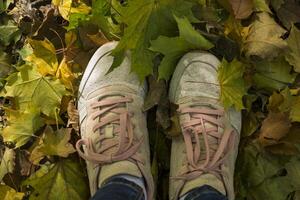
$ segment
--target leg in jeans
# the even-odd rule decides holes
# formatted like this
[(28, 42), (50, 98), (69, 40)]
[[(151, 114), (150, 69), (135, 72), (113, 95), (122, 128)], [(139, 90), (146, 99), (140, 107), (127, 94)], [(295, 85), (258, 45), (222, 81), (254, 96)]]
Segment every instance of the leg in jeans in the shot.
[(107, 200), (105, 199), (114, 200), (144, 200), (144, 194), (143, 189), (133, 182), (121, 177), (114, 177), (110, 179), (100, 188), (98, 190), (91, 200)]
[(228, 198), (212, 187), (208, 185), (205, 185), (194, 189), (186, 194), (184, 197), (180, 198), (180, 200), (228, 200)]

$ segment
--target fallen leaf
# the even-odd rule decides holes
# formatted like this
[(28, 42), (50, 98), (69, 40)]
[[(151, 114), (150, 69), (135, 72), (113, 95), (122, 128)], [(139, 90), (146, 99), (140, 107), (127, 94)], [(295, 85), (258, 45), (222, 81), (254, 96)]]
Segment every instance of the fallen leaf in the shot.
[(291, 184), (293, 187), (293, 189), (299, 191), (300, 189), (300, 170), (299, 172), (300, 166), (300, 160), (295, 158), (290, 161), (290, 162), (286, 164), (287, 175)]
[(287, 199), (289, 194), (293, 192), (290, 181), (287, 177), (278, 176), (274, 176), (276, 177), (266, 179), (262, 184), (256, 187), (252, 188), (249, 189), (249, 195), (253, 196), (253, 199), (265, 199), (280, 200)]
[(220, 36), (217, 40), (215, 44), (215, 47), (210, 51), (217, 57), (224, 57), (227, 61), (231, 61), (235, 58), (239, 56), (240, 54), (239, 44), (228, 37)]
[(43, 76), (35, 70), (32, 66), (24, 65), (20, 72), (11, 75), (8, 79), (8, 83), (5, 88), (7, 92), (5, 94), (6, 97), (13, 97), (17, 99), (18, 104), (22, 110), (26, 109), (28, 106), (28, 104), (33, 105), (41, 110), (41, 112), (50, 117), (54, 119), (58, 119), (58, 115), (60, 108), (61, 100), (63, 96), (68, 94), (64, 86), (58, 79), (51, 77), (47, 76)]
[(69, 20), (70, 15), (76, 13), (84, 14), (86, 15), (90, 13), (91, 9), (89, 6), (88, 6), (83, 2), (79, 0), (76, 2), (76, 6), (74, 6), (72, 0), (54, 0), (56, 1), (52, 1), (52, 4), (58, 7), (59, 11), (59, 12), (64, 19)]
[(254, 8), (255, 11), (258, 12), (265, 12), (272, 13), (269, 7), (269, 3), (267, 2), (265, 1), (267, 0), (253, 0)]
[(243, 78), (244, 68), (245, 70), (244, 64), (235, 59), (231, 62), (230, 63), (223, 59), (220, 66), (218, 70), (218, 77), (220, 85), (221, 93), (220, 99), (226, 109), (232, 106), (235, 107), (236, 110), (240, 110), (244, 108), (243, 102), (242, 100), (243, 96), (247, 93), (247, 91)]
[(243, 183), (244, 183), (248, 190), (252, 188), (252, 189), (256, 186), (258, 187), (266, 180), (277, 175), (278, 173), (283, 167), (281, 163), (271, 155), (265, 153), (263, 149), (256, 142), (252, 141), (247, 144), (240, 152), (241, 156), (240, 155), (240, 160), (237, 160), (237, 166), (242, 163), (242, 166), (240, 166), (238, 174), (240, 175)]
[(74, 73), (73, 73), (71, 68), (73, 64), (72, 64), (67, 61), (67, 57), (64, 56), (64, 57), (58, 67), (56, 73), (56, 77), (61, 80), (63, 84), (64, 84), (66, 88), (72, 90), (70, 91), (74, 91), (73, 84), (76, 77), (75, 77)]
[(291, 123), (289, 119), (287, 114), (281, 113), (269, 113), (268, 117), (262, 122), (262, 126), (260, 132), (259, 141), (263, 146), (267, 146), (276, 144), (281, 139), (287, 135), (290, 129), (291, 125)]
[(73, 200), (80, 200), (89, 198), (89, 194), (86, 181), (85, 181), (82, 169), (78, 162), (63, 159), (58, 162), (54, 164), (47, 164), (43, 165), (40, 169), (23, 182), (23, 185), (31, 185), (34, 189), (33, 193), (30, 196), (29, 200), (44, 200), (48, 199)]
[(89, 39), (95, 43), (99, 46), (101, 46), (106, 43), (109, 42), (109, 41), (102, 32), (98, 32), (97, 34), (91, 35), (87, 35)]
[(56, 56), (56, 51), (54, 46), (48, 39), (44, 39), (43, 41), (29, 39), (27, 40), (28, 44), (29, 45), (25, 47), (30, 49), (26, 50), (30, 52), (31, 53), (24, 56), (23, 59), (35, 65), (40, 73), (43, 75), (55, 75), (56, 72), (58, 67), (58, 62)]
[(71, 13), (69, 16), (69, 23), (67, 27), (65, 27), (67, 31), (70, 31), (75, 30), (80, 26), (85, 23), (89, 22), (91, 16), (86, 14), (78, 13)]
[(187, 52), (194, 49), (198, 49), (207, 50), (212, 48), (213, 44), (207, 40), (207, 39), (194, 29), (192, 25), (187, 18), (181, 18), (175, 17), (178, 24), (179, 32), (179, 37), (172, 37), (160, 36), (155, 40), (151, 42), (151, 50), (156, 52), (163, 53), (164, 57), (161, 62), (158, 69), (159, 71), (159, 79), (163, 79), (168, 80), (172, 74), (176, 66), (176, 64), (182, 55)]
[(280, 93), (274, 92), (272, 92), (274, 93), (270, 96), (268, 105), (267, 107), (269, 111), (274, 112), (278, 112), (279, 110), (279, 106), (283, 103), (284, 99), (284, 98)]
[(244, 137), (246, 137), (250, 136), (256, 132), (259, 127), (260, 124), (256, 115), (254, 112), (250, 112), (243, 116), (242, 120), (242, 136)]
[(0, 13), (1, 13), (5, 11), (6, 11), (6, 8), (7, 10), (9, 6), (12, 2), (13, 4), (13, 0), (6, 0), (8, 1), (4, 1), (0, 3)]
[(6, 185), (0, 185), (0, 200), (22, 200), (25, 195), (25, 193), (18, 192), (16, 191), (12, 188)]
[(287, 43), (281, 37), (286, 31), (276, 23), (272, 17), (267, 13), (264, 12), (256, 14), (257, 19), (248, 27), (249, 31), (248, 36), (247, 34), (243, 43), (243, 50), (245, 53), (246, 57), (259, 57), (263, 59), (267, 59), (270, 60), (276, 57), (281, 53), (287, 48)]
[(0, 25), (0, 44), (4, 44), (2, 45), (7, 46), (12, 42), (16, 42), (20, 39), (21, 35), (21, 32), (16, 24), (11, 20), (7, 20), (7, 21), (4, 25)]
[(30, 152), (27, 150), (22, 150), (18, 152), (17, 161), (19, 167), (20, 167), (19, 171), (21, 175), (22, 176), (26, 176), (26, 177), (30, 176), (31, 173), (35, 171), (35, 167), (29, 160)]
[(68, 104), (67, 110), (68, 116), (69, 117), (67, 127), (71, 127), (77, 132), (79, 132), (80, 129), (79, 124), (79, 114), (77, 109), (76, 108), (74, 100), (70, 100)]
[(47, 126), (40, 140), (38, 145), (34, 148), (30, 156), (30, 160), (36, 165), (46, 156), (53, 156), (68, 157), (69, 155), (70, 154), (75, 152), (75, 150), (71, 143), (69, 143), (70, 137), (71, 139), (70, 129), (63, 129), (65, 128), (59, 129), (60, 130), (54, 132), (52, 128), (49, 126)]
[(265, 149), (273, 154), (277, 155), (292, 156), (300, 154), (298, 148), (294, 145), (290, 143), (284, 142), (279, 142), (279, 143), (274, 145), (266, 146)]
[(284, 1), (285, 0), (273, 0), (270, 2), (272, 6), (275, 10), (277, 10), (283, 5)]
[(280, 4), (278, 9), (275, 9), (276, 12), (278, 17), (283, 24), (287, 29), (290, 29), (294, 23), (300, 22), (300, 5), (298, 0), (285, 0), (283, 3), (281, 2), (278, 3)]
[(7, 76), (12, 69), (11, 64), (11, 60), (9, 55), (4, 52), (0, 50), (0, 78), (3, 78)]
[(298, 153), (300, 152), (298, 147), (300, 143), (300, 126), (296, 124), (293, 124), (286, 136), (279, 140), (278, 144), (277, 144), (269, 146), (266, 147), (266, 150), (274, 154), (280, 155), (284, 155), (293, 156), (300, 154)]
[(174, 104), (171, 104), (170, 113), (171, 117), (170, 118), (171, 124), (169, 128), (166, 131), (167, 136), (171, 138), (176, 137), (182, 135), (182, 131), (179, 116), (177, 110), (178, 109), (178, 105)]
[(13, 173), (15, 166), (15, 151), (14, 149), (10, 149), (6, 147), (4, 153), (3, 157), (1, 158), (0, 171), (0, 182), (1, 182), (4, 176), (8, 173)]
[(281, 94), (284, 98), (284, 100), (282, 104), (281, 104), (279, 108), (281, 112), (288, 112), (289, 114), (289, 118), (290, 118), (292, 122), (300, 122), (300, 96), (292, 96), (290, 90), (287, 88), (281, 92)]
[(248, 17), (252, 14), (253, 10), (253, 1), (251, 0), (229, 0), (230, 3), (236, 19), (244, 19)]
[(242, 34), (241, 34), (244, 29), (245, 31), (244, 27), (242, 27), (240, 20), (236, 20), (233, 16), (230, 15), (226, 21), (224, 23), (224, 33), (226, 36), (230, 36), (230, 38), (232, 38), (237, 41), (240, 41), (242, 38)]
[(40, 116), (40, 111), (35, 108), (31, 107), (33, 108), (26, 109), (24, 112), (14, 111), (13, 110), (7, 111), (8, 117), (8, 126), (3, 129), (2, 136), (5, 142), (12, 142), (15, 144), (15, 148), (18, 148), (22, 146), (28, 142), (34, 135), (34, 133), (44, 125), (44, 123)]
[[(162, 35), (166, 36), (173, 35), (177, 28), (175, 20), (173, 16), (174, 14), (179, 17), (187, 16), (194, 19), (191, 9), (193, 6), (192, 2), (181, 0), (161, 1), (153, 0), (142, 1), (140, 0), (133, 0), (128, 2), (128, 6), (122, 15), (123, 20), (127, 26), (124, 31), (124, 34), (117, 47), (113, 50), (112, 54), (114, 57), (114, 62), (111, 68), (111, 70), (119, 66), (123, 61), (126, 50), (131, 50), (131, 70), (136, 73), (141, 81), (153, 72), (153, 61), (155, 54), (149, 50), (150, 41), (155, 39)], [(171, 43), (167, 44), (171, 46)]]
[(290, 117), (293, 122), (300, 122), (300, 96), (296, 97), (295, 98), (292, 105), (291, 104)]
[(263, 61), (255, 63), (255, 66), (256, 72), (253, 77), (254, 85), (259, 89), (263, 88), (271, 92), (275, 90), (279, 90), (284, 88), (294, 81), (296, 77), (296, 73), (290, 73), (292, 68), (285, 60), (285, 59), (281, 57), (271, 61)]
[(298, 27), (292, 26), (289, 37), (288, 37), (287, 41), (289, 49), (285, 56), (286, 60), (293, 66), (294, 66), (294, 70), (299, 73), (300, 73), (300, 30), (296, 28)]
[(146, 111), (150, 109), (159, 104), (162, 99), (162, 97), (165, 98), (167, 88), (166, 83), (164, 80), (157, 80), (156, 77), (152, 76), (150, 76), (149, 79), (149, 91), (145, 100), (143, 110)]

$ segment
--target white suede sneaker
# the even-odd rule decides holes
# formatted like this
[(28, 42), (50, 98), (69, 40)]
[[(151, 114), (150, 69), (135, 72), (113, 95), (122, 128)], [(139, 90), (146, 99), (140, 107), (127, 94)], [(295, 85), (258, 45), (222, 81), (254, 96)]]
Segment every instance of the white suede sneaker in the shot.
[(172, 78), (170, 86), (169, 97), (172, 102), (179, 105), (178, 113), (180, 120), (182, 131), (182, 136), (173, 139), (172, 144), (170, 180), (170, 200), (176, 200), (184, 195), (193, 189), (204, 185), (208, 185), (216, 189), (230, 199), (234, 199), (234, 190), (233, 186), (234, 166), (238, 151), (239, 137), (241, 126), (241, 114), (233, 110), (225, 110), (219, 101), (220, 97), (220, 89), (217, 74), (217, 69), (220, 63), (218, 59), (210, 53), (204, 52), (192, 52), (187, 54), (180, 60)]
[[(152, 200), (154, 192), (154, 185), (151, 173), (149, 144), (146, 120), (146, 115), (142, 112), (142, 108), (146, 91), (146, 87), (141, 85), (136, 75), (130, 72), (130, 56), (128, 53), (125, 59), (121, 66), (115, 69), (111, 73), (107, 73), (113, 61), (113, 57), (109, 55), (116, 46), (118, 42), (112, 42), (104, 45), (98, 49), (91, 59), (86, 69), (80, 84), (78, 106), (79, 112), (81, 133), (82, 139), (77, 142), (76, 147), (80, 156), (86, 160), (91, 192), (92, 196), (106, 180), (111, 177), (117, 175), (129, 175), (144, 178), (147, 192), (147, 199)], [(84, 151), (81, 150), (82, 145)]]

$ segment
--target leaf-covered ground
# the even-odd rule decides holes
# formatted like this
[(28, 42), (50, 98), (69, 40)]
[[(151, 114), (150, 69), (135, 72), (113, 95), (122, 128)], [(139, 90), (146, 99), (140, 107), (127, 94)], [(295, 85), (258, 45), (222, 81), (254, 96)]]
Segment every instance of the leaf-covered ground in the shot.
[(149, 84), (149, 92), (143, 109), (148, 113), (152, 158), (152, 171), (157, 184), (157, 200), (168, 200), (168, 178), (170, 151), (170, 138), (180, 135), (180, 128), (176, 114), (176, 106), (169, 103), (167, 93), (169, 80), (178, 61), (185, 53), (195, 50), (207, 50), (214, 54), (222, 61), (218, 74), (221, 87), (221, 95), (220, 99), (226, 108), (232, 107), (242, 112), (243, 116), (242, 138), (236, 167), (235, 186), (238, 200), (300, 200), (300, 0), (294, 0), (49, 0), (0, 0), (0, 166), (0, 200), (19, 199), (61, 200), (65, 199), (84, 200), (90, 198), (84, 160), (80, 160), (74, 149), (74, 144), (80, 137), (76, 104), (79, 82), (86, 65), (94, 51), (103, 44), (112, 40), (121, 40), (112, 54), (115, 58), (112, 69), (118, 66), (123, 60), (125, 51), (131, 50), (132, 60), (132, 71), (138, 75), (142, 82), (145, 78)]

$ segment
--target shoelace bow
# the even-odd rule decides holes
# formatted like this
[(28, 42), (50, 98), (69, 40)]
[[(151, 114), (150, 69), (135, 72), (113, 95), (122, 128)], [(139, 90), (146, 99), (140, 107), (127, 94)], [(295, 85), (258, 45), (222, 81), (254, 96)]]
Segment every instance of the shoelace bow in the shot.
[[(113, 99), (107, 98), (103, 99), (91, 105), (94, 110), (93, 116), (93, 120), (100, 120), (93, 128), (93, 134), (100, 134), (99, 141), (102, 147), (95, 152), (92, 142), (90, 138), (86, 139), (80, 139), (76, 144), (76, 148), (80, 156), (85, 159), (96, 164), (107, 164), (119, 161), (132, 159), (138, 162), (143, 163), (142, 159), (136, 154), (138, 150), (143, 141), (143, 137), (137, 140), (134, 137), (133, 126), (131, 122), (131, 117), (134, 115), (128, 111), (126, 107), (126, 103), (132, 102), (132, 99), (127, 97), (122, 97)], [(108, 139), (103, 131), (107, 125), (111, 125), (115, 126), (113, 133), (114, 137)], [(117, 147), (116, 151), (112, 152), (107, 151), (111, 149)], [(85, 144), (85, 153), (80, 149)], [(114, 115), (105, 116), (108, 113), (114, 113)], [(118, 139), (114, 136), (118, 134)]]
[[(220, 167), (223, 162), (228, 154), (228, 152), (233, 145), (234, 137), (234, 133), (233, 129), (229, 129), (225, 127), (223, 122), (221, 118), (224, 114), (224, 110), (219, 110), (204, 108), (183, 107), (178, 110), (180, 114), (189, 114), (190, 119), (182, 123), (183, 135), (185, 143), (186, 148), (186, 152), (188, 164), (187, 168), (183, 174), (177, 177), (173, 177), (176, 179), (179, 179), (187, 181), (195, 179), (201, 175), (206, 173), (210, 173), (215, 175), (221, 179), (220, 172), (221, 172)], [(201, 148), (199, 136), (202, 135), (204, 142), (206, 155), (205, 156), (205, 162), (201, 153)], [(217, 140), (219, 144), (211, 144), (210, 139)], [(219, 127), (225, 129), (223, 134), (219, 134)], [(210, 126), (206, 127), (209, 122)], [(213, 155), (210, 154), (214, 151)]]

